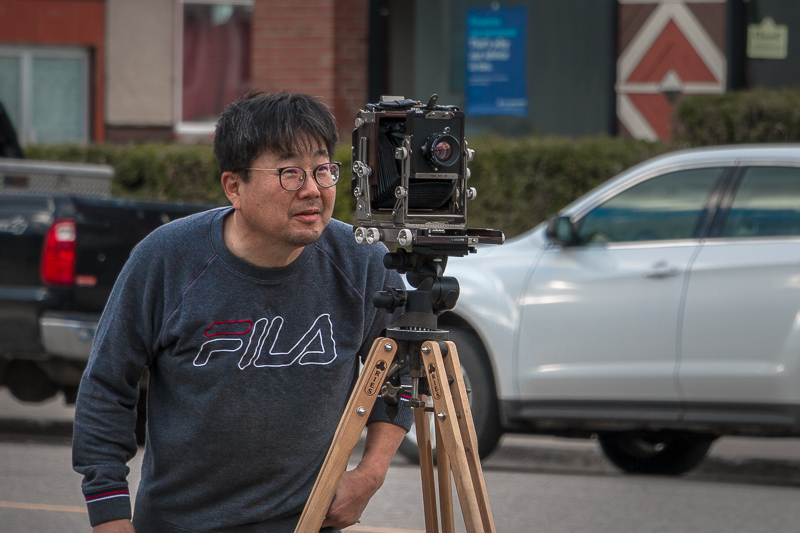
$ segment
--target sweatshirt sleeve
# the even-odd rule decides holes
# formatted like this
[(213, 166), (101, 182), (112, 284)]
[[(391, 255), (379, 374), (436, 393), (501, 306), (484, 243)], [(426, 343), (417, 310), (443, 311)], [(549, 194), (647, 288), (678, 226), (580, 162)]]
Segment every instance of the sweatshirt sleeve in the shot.
[(147, 254), (140, 245), (132, 254), (119, 276), (100, 320), (89, 360), (81, 382), (76, 407), (73, 437), (73, 469), (84, 477), (82, 486), (92, 526), (112, 520), (132, 517), (127, 478), (129, 471), (127, 464), (137, 451), (135, 435), (136, 410), (139, 394), (139, 383), (144, 369), (150, 362), (156, 335), (154, 323), (164, 299), (159, 282), (163, 277), (158, 266), (147, 261)]
[[(404, 395), (398, 405), (390, 405), (385, 402), (383, 397), (379, 395), (368, 420), (367, 424), (379, 421), (392, 423), (402, 427), (408, 432), (414, 421), (413, 411), (408, 407), (408, 398)], [(395, 318), (401, 314), (399, 309), (394, 313), (389, 313), (382, 309), (375, 309), (372, 305), (372, 295), (369, 293), (366, 304), (372, 308), (374, 316), (364, 342), (360, 351), (362, 361), (367, 357), (375, 339), (383, 335), (386, 328), (392, 323)], [(402, 279), (398, 273), (392, 270), (387, 270), (380, 266), (384, 273), (382, 286), (378, 290), (385, 290), (390, 287), (399, 288), (405, 287)], [(407, 365), (401, 371), (400, 379), (403, 384), (410, 384)]]

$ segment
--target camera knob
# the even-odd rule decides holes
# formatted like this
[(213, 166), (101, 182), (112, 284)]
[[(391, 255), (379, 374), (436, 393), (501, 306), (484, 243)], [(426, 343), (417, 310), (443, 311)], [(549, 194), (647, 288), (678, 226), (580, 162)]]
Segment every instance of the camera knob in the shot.
[(369, 228), (366, 232), (365, 240), (369, 244), (375, 244), (381, 240), (381, 236), (380, 231), (376, 228)]
[(355, 239), (358, 244), (362, 244), (365, 242), (366, 236), (366, 231), (363, 227), (359, 227), (355, 229), (354, 235)]
[(402, 160), (406, 159), (408, 156), (408, 149), (405, 147), (399, 147), (395, 149), (395, 159)]
[(397, 241), (401, 246), (405, 246), (411, 244), (413, 241), (413, 235), (410, 229), (402, 229), (398, 234)]
[(466, 156), (467, 162), (472, 162), (474, 158), (475, 152), (475, 150), (467, 148), (466, 152)]
[(395, 190), (395, 196), (398, 198), (405, 198), (407, 195), (407, 189), (401, 186), (398, 186)]
[(466, 194), (467, 199), (472, 200), (474, 200), (477, 196), (477, 192), (476, 188), (472, 187), (471, 187), (467, 189)]
[(406, 291), (391, 287), (386, 291), (379, 291), (373, 295), (373, 305), (377, 308), (389, 309), (392, 313), (397, 307), (403, 307), (406, 305), (407, 295)]
[(361, 161), (356, 161), (352, 166), (352, 170), (355, 175), (359, 178), (364, 178), (369, 176), (371, 172), (371, 168)]

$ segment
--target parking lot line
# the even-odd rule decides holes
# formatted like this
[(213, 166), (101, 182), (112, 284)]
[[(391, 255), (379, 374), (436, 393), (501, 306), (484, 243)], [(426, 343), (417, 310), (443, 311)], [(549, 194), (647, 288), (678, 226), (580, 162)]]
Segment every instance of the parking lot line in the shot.
[(87, 514), (87, 509), (84, 507), (59, 505), (39, 504), (19, 502), (0, 501), (0, 508), (8, 508), (45, 511), (64, 512), (78, 513)]

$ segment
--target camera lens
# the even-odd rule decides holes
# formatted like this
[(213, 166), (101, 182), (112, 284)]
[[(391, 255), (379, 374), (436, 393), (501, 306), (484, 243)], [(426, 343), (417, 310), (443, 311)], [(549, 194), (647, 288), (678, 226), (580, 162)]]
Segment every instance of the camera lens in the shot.
[(443, 166), (451, 166), (457, 162), (459, 158), (459, 142), (454, 136), (447, 133), (437, 133), (429, 137), (426, 143), (424, 151), (429, 163), (434, 167)]
[(446, 161), (450, 159), (453, 151), (452, 147), (449, 142), (445, 141), (440, 141), (436, 143), (433, 149), (433, 157), (437, 160), (442, 161)]

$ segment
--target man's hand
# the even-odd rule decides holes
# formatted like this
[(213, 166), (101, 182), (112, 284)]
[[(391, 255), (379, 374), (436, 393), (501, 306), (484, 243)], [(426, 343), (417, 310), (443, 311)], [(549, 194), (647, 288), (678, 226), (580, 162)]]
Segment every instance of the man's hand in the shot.
[(93, 527), (93, 533), (135, 533), (135, 530), (130, 520), (126, 519), (121, 519), (102, 523)]
[(332, 527), (336, 529), (343, 529), (358, 522), (370, 499), (377, 491), (382, 486), (392, 458), (406, 433), (403, 428), (386, 422), (374, 422), (368, 426), (364, 453), (361, 461), (355, 469), (344, 473), (338, 486), (334, 500), (323, 522), (321, 527)]
[(381, 486), (383, 480), (377, 480), (368, 473), (360, 472), (357, 466), (355, 470), (344, 472), (336, 493), (335, 498), (330, 507), (323, 522), (322, 527), (332, 527), (336, 529), (343, 529), (358, 522), (370, 499)]

